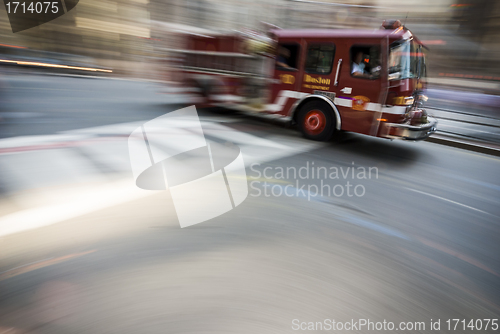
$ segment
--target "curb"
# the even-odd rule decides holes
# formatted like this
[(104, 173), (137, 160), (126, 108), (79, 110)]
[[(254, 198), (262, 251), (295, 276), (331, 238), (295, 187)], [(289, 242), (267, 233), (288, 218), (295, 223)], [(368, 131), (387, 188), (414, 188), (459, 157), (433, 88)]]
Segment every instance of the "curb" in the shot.
[(470, 142), (442, 135), (433, 135), (429, 137), (424, 141), (438, 144), (467, 150), (499, 157), (500, 157), (500, 147), (495, 147), (494, 145), (490, 145), (483, 143), (479, 142), (475, 143), (476, 142)]

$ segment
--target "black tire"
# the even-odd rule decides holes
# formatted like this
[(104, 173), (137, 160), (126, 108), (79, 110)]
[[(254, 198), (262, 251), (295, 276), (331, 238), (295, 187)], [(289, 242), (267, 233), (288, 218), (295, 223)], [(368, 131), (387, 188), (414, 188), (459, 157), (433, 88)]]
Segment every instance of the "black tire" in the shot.
[(302, 106), (298, 112), (298, 115), (296, 119), (298, 126), (304, 137), (318, 141), (326, 141), (330, 140), (335, 132), (336, 121), (333, 110), (331, 108), (326, 102), (318, 100), (312, 100), (314, 101), (307, 102)]

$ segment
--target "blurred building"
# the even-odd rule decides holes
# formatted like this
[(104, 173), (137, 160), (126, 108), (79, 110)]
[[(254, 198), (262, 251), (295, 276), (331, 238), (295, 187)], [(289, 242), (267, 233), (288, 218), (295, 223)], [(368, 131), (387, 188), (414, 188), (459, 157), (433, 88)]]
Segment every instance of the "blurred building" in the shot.
[(167, 59), (166, 50), (183, 46), (178, 33), (208, 34), (212, 31), (226, 31), (246, 29), (263, 30), (262, 21), (285, 28), (377, 28), (384, 18), (399, 18), (423, 40), (430, 40), (432, 63), (430, 75), (435, 75), (445, 67), (447, 71), (458, 71), (469, 65), (472, 72), (499, 71), (495, 61), (500, 53), (499, 24), (500, 2), (485, 0), (408, 0), (404, 2), (396, 0), (345, 0), (340, 2), (329, 0), (86, 0), (80, 2), (74, 9), (65, 15), (41, 26), (15, 34), (11, 32), (6, 12), (0, 10), (0, 43), (59, 53), (83, 55), (95, 59), (100, 65), (115, 69), (115, 74), (134, 75), (143, 75), (153, 72), (159, 61)]
[(149, 0), (121, 0), (117, 1), (99, 0), (86, 0), (80, 2), (75, 8), (64, 15), (52, 21), (37, 27), (13, 34), (11, 30), (6, 12), (0, 12), (0, 44), (21, 46), (36, 50), (50, 51), (52, 56), (57, 57), (56, 53), (81, 55), (96, 59), (101, 65), (116, 68), (120, 71), (127, 67), (120, 62), (135, 61), (141, 62), (144, 57), (151, 56), (151, 49), (149, 41), (150, 35), (150, 18), (148, 6)]

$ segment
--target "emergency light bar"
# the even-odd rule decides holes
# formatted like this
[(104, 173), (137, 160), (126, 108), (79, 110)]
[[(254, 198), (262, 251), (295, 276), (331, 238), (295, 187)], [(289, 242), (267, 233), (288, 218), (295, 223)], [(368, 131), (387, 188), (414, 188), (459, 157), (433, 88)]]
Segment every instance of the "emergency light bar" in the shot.
[(395, 29), (399, 28), (403, 26), (400, 20), (384, 20), (382, 24), (382, 28), (387, 29)]

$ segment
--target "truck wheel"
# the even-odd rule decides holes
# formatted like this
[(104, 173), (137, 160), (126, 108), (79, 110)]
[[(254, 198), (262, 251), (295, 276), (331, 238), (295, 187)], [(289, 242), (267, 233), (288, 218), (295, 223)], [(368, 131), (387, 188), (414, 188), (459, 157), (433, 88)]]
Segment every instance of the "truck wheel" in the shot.
[(335, 119), (330, 106), (326, 103), (322, 101), (311, 101), (306, 103), (300, 108), (297, 120), (300, 129), (302, 133), (306, 138), (318, 141), (327, 141), (332, 138), (335, 131)]

